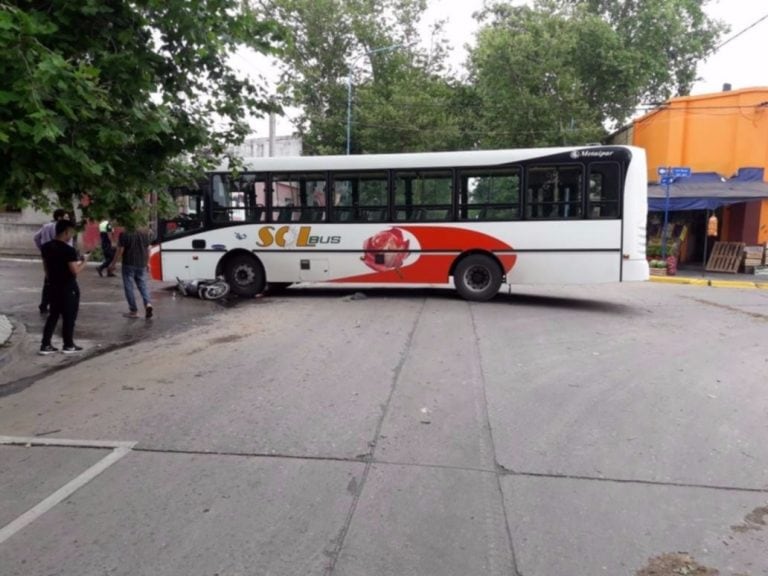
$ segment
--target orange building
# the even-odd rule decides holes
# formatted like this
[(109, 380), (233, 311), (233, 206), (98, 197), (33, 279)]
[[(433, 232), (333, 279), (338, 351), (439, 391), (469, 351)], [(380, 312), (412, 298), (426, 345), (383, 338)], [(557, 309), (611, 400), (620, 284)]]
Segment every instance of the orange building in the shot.
[[(614, 136), (611, 142), (631, 144), (644, 148), (648, 158), (648, 177), (650, 182), (658, 181), (657, 168), (665, 166), (689, 166), (693, 172), (716, 172), (728, 179), (741, 168), (763, 168), (763, 181), (768, 182), (768, 88), (747, 88), (739, 90), (702, 95), (674, 98), (637, 120)], [(720, 240), (739, 241), (749, 244), (768, 244), (768, 200), (759, 200), (722, 207)]]

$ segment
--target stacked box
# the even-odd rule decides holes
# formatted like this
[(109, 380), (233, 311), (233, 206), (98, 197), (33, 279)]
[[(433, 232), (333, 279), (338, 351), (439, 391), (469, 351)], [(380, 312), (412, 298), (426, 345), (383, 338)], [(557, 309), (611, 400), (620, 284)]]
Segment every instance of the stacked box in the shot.
[(755, 246), (745, 246), (744, 251), (744, 260), (743, 264), (745, 273), (752, 274), (756, 273), (758, 267), (760, 267), (765, 264), (765, 246), (761, 245), (757, 245)]

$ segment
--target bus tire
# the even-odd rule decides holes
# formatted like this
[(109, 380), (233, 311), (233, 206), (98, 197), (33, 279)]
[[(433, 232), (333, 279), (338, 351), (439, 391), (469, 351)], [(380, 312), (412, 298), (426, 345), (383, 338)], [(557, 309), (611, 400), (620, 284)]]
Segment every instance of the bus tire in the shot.
[(227, 259), (223, 269), (225, 278), (230, 287), (231, 292), (242, 297), (253, 297), (265, 290), (265, 276), (264, 271), (259, 261), (254, 257), (244, 254), (237, 254)]
[(498, 263), (492, 257), (482, 254), (472, 254), (460, 259), (454, 271), (454, 283), (457, 291), (464, 299), (472, 301), (488, 301), (498, 293), (502, 280), (502, 273)]

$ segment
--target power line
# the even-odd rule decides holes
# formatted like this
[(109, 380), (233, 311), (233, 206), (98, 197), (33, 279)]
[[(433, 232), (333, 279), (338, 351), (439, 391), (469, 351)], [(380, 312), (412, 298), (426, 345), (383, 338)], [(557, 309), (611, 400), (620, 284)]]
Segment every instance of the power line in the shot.
[(714, 48), (713, 53), (718, 51), (721, 48), (751, 29), (758, 25), (761, 22), (768, 19), (768, 14), (766, 14), (748, 26), (726, 40), (719, 45)]
[[(514, 105), (491, 104), (483, 102), (459, 102), (434, 98), (430, 101), (420, 100), (406, 100), (394, 101), (384, 100), (384, 104), (393, 105), (400, 109), (415, 109), (454, 108), (458, 110), (473, 109), (492, 111), (505, 111), (518, 106)], [(641, 104), (631, 107), (632, 110), (643, 111), (663, 110), (679, 112), (708, 111), (748, 110), (766, 107), (766, 103), (750, 104), (727, 104), (719, 105), (697, 104), (678, 106), (679, 102), (673, 100), (661, 103), (655, 103)], [(352, 105), (358, 110), (366, 108), (370, 104), (357, 102)], [(342, 101), (335, 98), (328, 102), (332, 105), (341, 106)]]

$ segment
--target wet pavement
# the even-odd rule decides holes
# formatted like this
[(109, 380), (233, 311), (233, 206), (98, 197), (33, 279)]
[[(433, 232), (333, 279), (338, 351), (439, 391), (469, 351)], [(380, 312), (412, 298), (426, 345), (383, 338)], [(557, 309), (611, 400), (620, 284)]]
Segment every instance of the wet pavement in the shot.
[[(86, 349), (83, 354), (68, 356), (59, 354), (43, 357), (37, 355), (46, 315), (40, 314), (38, 309), (43, 278), (41, 261), (18, 259), (0, 259), (0, 314), (4, 314), (12, 323), (14, 330), (8, 346), (0, 348), (0, 395), (27, 385), (34, 378), (76, 363), (98, 354), (139, 341), (163, 337), (205, 321), (222, 308), (221, 304), (182, 297), (176, 293), (172, 284), (151, 281), (150, 286), (155, 312), (152, 320), (123, 318), (122, 314), (128, 311), (120, 276), (99, 278), (95, 264), (90, 265), (78, 278), (81, 291), (81, 303), (75, 331), (75, 341)], [(53, 345), (60, 348), (61, 320), (53, 340)]]
[[(279, 296), (243, 301), (229, 309), (156, 291), (159, 322), (122, 325), (120, 287), (89, 277), (93, 303), (86, 312), (122, 328), (113, 334), (140, 338), (136, 344), (57, 371), (0, 400), (0, 523), (16, 518), (0, 529), (1, 576), (161, 575), (474, 576), (682, 576), (768, 576), (768, 396), (766, 392), (768, 292), (650, 284), (516, 288), (484, 304), (466, 303), (447, 290), (365, 290), (365, 298), (340, 289), (291, 290)], [(21, 527), (16, 516), (41, 498), (53, 503)], [(34, 314), (36, 293), (19, 309)]]

